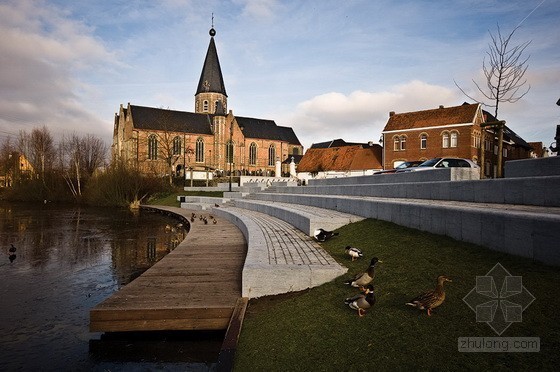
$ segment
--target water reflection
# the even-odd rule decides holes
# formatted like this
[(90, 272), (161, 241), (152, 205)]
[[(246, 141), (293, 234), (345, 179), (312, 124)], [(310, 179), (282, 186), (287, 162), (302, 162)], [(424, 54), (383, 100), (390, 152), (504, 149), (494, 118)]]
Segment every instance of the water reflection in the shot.
[(129, 211), (86, 208), (65, 208), (43, 204), (31, 207), (24, 204), (0, 203), (0, 312), (0, 358), (4, 370), (33, 369), (68, 370), (94, 369), (99, 367), (98, 362), (89, 352), (89, 340), (99, 339), (101, 335), (89, 333), (89, 310), (139, 275), (177, 246), (184, 239), (186, 231), (175, 219), (155, 213), (142, 212), (134, 214)]

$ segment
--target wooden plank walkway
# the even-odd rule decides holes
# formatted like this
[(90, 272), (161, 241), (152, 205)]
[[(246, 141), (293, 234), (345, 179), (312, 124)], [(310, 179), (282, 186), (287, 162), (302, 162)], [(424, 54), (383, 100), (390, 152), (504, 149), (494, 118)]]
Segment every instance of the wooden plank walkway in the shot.
[[(247, 244), (241, 232), (236, 226), (221, 218), (216, 218), (217, 224), (210, 222), (206, 225), (198, 219), (193, 222), (185, 240), (171, 252), (140, 276), (90, 311), (90, 332), (148, 331), (173, 330), (223, 330), (227, 329), (237, 301), (241, 296), (241, 280), (244, 261), (246, 256)], [(166, 213), (177, 213), (189, 219), (192, 212), (209, 215), (203, 211), (191, 211), (173, 207), (153, 206), (157, 209)]]

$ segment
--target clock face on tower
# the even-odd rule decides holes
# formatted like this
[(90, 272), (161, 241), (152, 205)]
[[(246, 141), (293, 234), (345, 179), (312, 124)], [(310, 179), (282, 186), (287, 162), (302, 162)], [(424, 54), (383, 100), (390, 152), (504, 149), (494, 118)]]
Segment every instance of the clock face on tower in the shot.
[(208, 80), (205, 80), (203, 83), (203, 87), (206, 92), (208, 92), (210, 88), (210, 84), (209, 84)]

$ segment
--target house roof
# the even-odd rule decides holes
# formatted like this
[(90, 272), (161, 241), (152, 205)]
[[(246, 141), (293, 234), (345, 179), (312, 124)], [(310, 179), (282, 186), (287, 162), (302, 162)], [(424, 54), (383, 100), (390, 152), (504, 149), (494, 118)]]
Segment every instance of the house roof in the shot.
[(326, 148), (311, 148), (306, 151), (298, 166), (298, 172), (307, 172), (336, 171), (346, 171), (376, 169), (381, 169), (381, 146), (370, 146), (365, 148), (360, 145), (347, 146)]
[(449, 107), (439, 106), (441, 108), (413, 112), (401, 113), (397, 114), (391, 113), (383, 132), (429, 127), (440, 126), (445, 126), (455, 124), (473, 123), (480, 105), (477, 103), (475, 104), (464, 104), (459, 106)]
[(149, 130), (156, 130), (178, 132), (212, 135), (211, 124), (213, 115), (170, 110), (157, 108), (130, 105), (130, 115), (132, 115), (134, 127), (138, 129)]
[(244, 117), (236, 116), (235, 118), (241, 130), (246, 138), (262, 139), (266, 139), (284, 141), (290, 144), (297, 145), (301, 145), (300, 142), (292, 128), (288, 127), (279, 126), (272, 120)]
[(325, 142), (315, 143), (312, 144), (310, 148), (329, 148), (334, 147), (353, 146), (361, 146), (365, 148), (372, 146), (368, 143), (362, 143), (346, 142), (345, 140), (341, 139), (333, 139), (333, 140)]
[(515, 143), (514, 144), (518, 146), (523, 147), (528, 150), (530, 150), (534, 148), (528, 143), (520, 137), (510, 128), (506, 126), (504, 126), (504, 140), (510, 140)]
[(196, 93), (197, 94), (205, 92), (210, 92), (221, 93), (227, 97), (225, 86), (216, 48), (213, 35), (216, 32), (211, 29), (210, 33), (211, 37), (210, 42), (205, 59), (202, 71)]

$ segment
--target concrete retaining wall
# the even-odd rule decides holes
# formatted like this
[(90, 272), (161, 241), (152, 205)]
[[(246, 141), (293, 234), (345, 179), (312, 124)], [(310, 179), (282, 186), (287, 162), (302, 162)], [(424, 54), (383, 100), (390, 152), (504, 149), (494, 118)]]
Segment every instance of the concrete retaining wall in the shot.
[(371, 185), (375, 184), (392, 183), (426, 182), (447, 181), (474, 180), (480, 179), (479, 169), (463, 168), (442, 168), (423, 171), (384, 174), (364, 176), (348, 177), (321, 179), (313, 179), (309, 180), (309, 185), (347, 185), (366, 184)]
[[(466, 202), (532, 205), (554, 207), (560, 207), (560, 176), (551, 176), (547, 177), (533, 177), (460, 181), (419, 182), (401, 183), (362, 184), (346, 185), (324, 185), (320, 184), (302, 187), (269, 188), (266, 192), (298, 194), (338, 195), (420, 199), (433, 200), (449, 200)], [(391, 175), (379, 175), (384, 178)]]
[(553, 157), (527, 159), (517, 160), (505, 162), (504, 171), (504, 176), (507, 178), (522, 177), (560, 176), (560, 156), (555, 156)]

